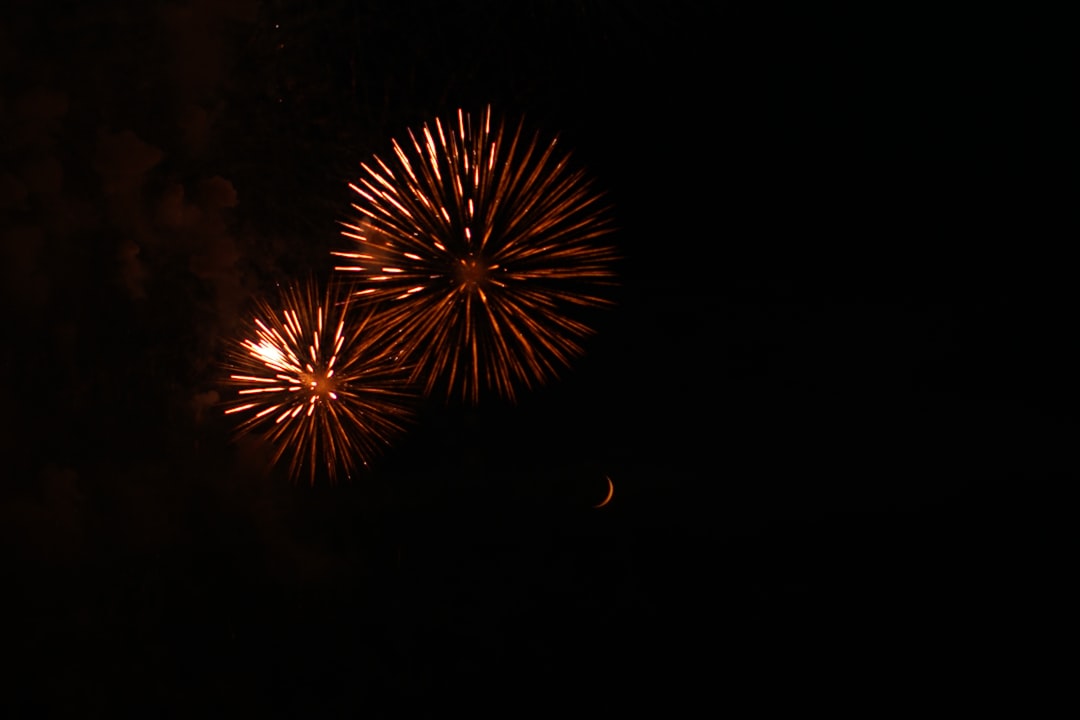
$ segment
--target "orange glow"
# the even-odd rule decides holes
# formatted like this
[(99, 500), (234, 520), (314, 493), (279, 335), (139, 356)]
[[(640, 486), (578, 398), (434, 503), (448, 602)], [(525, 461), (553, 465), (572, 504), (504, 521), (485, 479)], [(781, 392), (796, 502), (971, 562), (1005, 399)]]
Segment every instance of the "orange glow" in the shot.
[(295, 477), (306, 469), (312, 484), (320, 465), (334, 482), (340, 469), (348, 476), (399, 433), (409, 415), (413, 393), (408, 390), (408, 369), (399, 365), (385, 331), (369, 314), (353, 319), (347, 296), (327, 293), (321, 297), (312, 284), (287, 290), (282, 296), (283, 309), (259, 301), (257, 314), (248, 329), (252, 336), (235, 342), (229, 351), (229, 363), (236, 372), (230, 374), (226, 383), (236, 389), (236, 397), (224, 411), (228, 415), (258, 411), (242, 420), (237, 434), (256, 431), (275, 446), (274, 463), (288, 453), (290, 474)]
[(567, 155), (558, 154), (555, 141), (542, 143), (539, 136), (494, 120), (489, 107), (478, 122), (460, 109), (454, 118), (409, 131), (404, 142), (392, 141), (390, 159), (361, 163), (362, 176), (347, 186), (359, 197), (352, 207), (359, 215), (355, 222), (343, 223), (342, 235), (352, 247), (334, 254), (355, 285), (353, 294), (382, 305), (382, 319), (393, 328), (402, 354), (414, 364), (411, 379), (431, 394), (437, 386), (476, 404), (483, 388), (513, 400), (518, 389), (545, 383), (584, 351), (580, 341), (593, 330), (574, 316), (583, 308), (610, 306), (604, 290), (615, 284), (615, 249), (603, 239), (613, 231), (607, 207), (582, 171), (572, 169)]
[(611, 481), (610, 477), (604, 476), (608, 484), (608, 491), (606, 496), (599, 504), (592, 506), (595, 508), (601, 508), (609, 504), (613, 496), (614, 489), (612, 479)]

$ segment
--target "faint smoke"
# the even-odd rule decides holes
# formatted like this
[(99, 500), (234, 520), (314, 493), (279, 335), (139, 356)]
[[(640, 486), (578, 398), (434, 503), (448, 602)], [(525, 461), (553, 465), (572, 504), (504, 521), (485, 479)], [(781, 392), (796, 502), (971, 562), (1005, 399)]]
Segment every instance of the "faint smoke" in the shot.
[(206, 392), (198, 393), (192, 398), (192, 408), (195, 418), (196, 423), (202, 422), (208, 410), (212, 410), (220, 401), (220, 394), (215, 390), (211, 390)]

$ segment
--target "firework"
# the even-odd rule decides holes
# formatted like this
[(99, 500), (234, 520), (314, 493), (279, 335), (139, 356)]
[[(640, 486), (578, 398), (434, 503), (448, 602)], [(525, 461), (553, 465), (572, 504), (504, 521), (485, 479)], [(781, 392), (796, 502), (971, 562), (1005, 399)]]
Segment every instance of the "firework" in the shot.
[(321, 294), (312, 282), (283, 291), (279, 309), (259, 301), (247, 338), (233, 344), (229, 354), (230, 375), (227, 383), (237, 391), (225, 413), (243, 416), (237, 433), (258, 432), (275, 447), (274, 463), (289, 454), (291, 475), (295, 478), (306, 468), (312, 483), (321, 464), (334, 482), (340, 468), (349, 476), (398, 434), (411, 413), (408, 375), (370, 314), (358, 316), (345, 297), (338, 297), (331, 290)]
[(609, 305), (603, 291), (614, 283), (615, 250), (603, 240), (612, 231), (607, 207), (580, 170), (571, 169), (568, 155), (556, 154), (555, 140), (542, 144), (538, 134), (526, 135), (520, 122), (513, 130), (493, 121), (490, 107), (477, 124), (461, 110), (450, 124), (439, 120), (415, 133), (410, 129), (407, 142), (392, 141), (393, 160), (362, 164), (362, 177), (349, 187), (359, 196), (357, 222), (346, 223), (342, 234), (354, 244), (350, 250), (333, 253), (340, 259), (335, 269), (351, 275), (354, 295), (379, 304), (383, 319), (394, 327), (402, 351), (413, 363), (412, 377), (429, 393), (442, 382), (448, 395), (458, 394), (475, 404), (483, 387), (513, 400), (516, 386), (530, 387), (551, 378), (583, 351), (579, 341), (593, 331), (578, 316), (583, 308)]

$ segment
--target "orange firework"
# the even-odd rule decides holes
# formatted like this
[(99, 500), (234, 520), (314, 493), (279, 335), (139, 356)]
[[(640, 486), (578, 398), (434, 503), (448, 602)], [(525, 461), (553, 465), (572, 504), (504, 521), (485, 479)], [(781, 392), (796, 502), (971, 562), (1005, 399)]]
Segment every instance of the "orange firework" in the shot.
[(602, 290), (614, 284), (615, 249), (603, 240), (612, 230), (606, 207), (581, 170), (571, 170), (568, 156), (556, 154), (555, 140), (542, 145), (538, 134), (525, 136), (520, 122), (514, 130), (494, 121), (489, 107), (478, 123), (459, 109), (455, 121), (424, 125), (419, 133), (409, 130), (407, 143), (393, 142), (394, 160), (362, 164), (362, 178), (349, 186), (361, 199), (352, 205), (360, 215), (357, 222), (345, 224), (343, 235), (354, 243), (352, 250), (333, 253), (343, 262), (334, 269), (352, 274), (354, 295), (379, 304), (382, 318), (394, 328), (404, 354), (414, 363), (412, 376), (429, 394), (441, 382), (448, 392), (477, 403), (482, 388), (490, 388), (512, 401), (517, 384), (529, 387), (553, 377), (582, 351), (580, 340), (593, 331), (574, 315), (583, 308), (609, 305)]
[(237, 432), (258, 431), (275, 446), (274, 462), (290, 453), (290, 473), (295, 479), (306, 466), (312, 484), (320, 464), (324, 466), (331, 481), (336, 480), (339, 467), (349, 476), (401, 431), (410, 414), (411, 398), (407, 374), (381, 331), (368, 315), (356, 319), (347, 298), (337, 298), (329, 291), (320, 296), (314, 282), (284, 291), (280, 310), (260, 301), (248, 336), (231, 347), (228, 361), (233, 371), (227, 383), (238, 390), (225, 413), (246, 415)]

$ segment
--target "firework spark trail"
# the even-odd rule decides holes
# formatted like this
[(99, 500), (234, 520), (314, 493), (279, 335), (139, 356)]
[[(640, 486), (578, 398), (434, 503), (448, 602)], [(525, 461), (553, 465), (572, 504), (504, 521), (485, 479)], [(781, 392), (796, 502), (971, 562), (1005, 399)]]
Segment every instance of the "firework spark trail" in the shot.
[(296, 479), (305, 467), (313, 484), (320, 464), (333, 482), (341, 468), (348, 477), (399, 434), (409, 417), (412, 397), (408, 382), (408, 371), (401, 365), (382, 328), (372, 321), (370, 314), (357, 318), (346, 297), (339, 298), (330, 290), (320, 296), (314, 283), (284, 290), (280, 309), (260, 301), (250, 328), (252, 336), (235, 343), (229, 350), (230, 375), (227, 384), (237, 391), (225, 413), (245, 416), (236, 430), (241, 434), (256, 430), (275, 447), (273, 462), (290, 453), (289, 474)]
[(551, 378), (583, 351), (579, 341), (592, 330), (571, 316), (577, 309), (610, 305), (601, 291), (614, 284), (615, 249), (603, 240), (612, 230), (606, 207), (581, 170), (571, 170), (568, 156), (556, 155), (555, 140), (542, 146), (538, 134), (526, 136), (521, 123), (509, 131), (501, 121), (494, 126), (490, 106), (477, 124), (460, 109), (453, 124), (439, 121), (408, 133), (408, 142), (392, 141), (393, 159), (362, 164), (362, 176), (349, 186), (361, 199), (352, 206), (360, 215), (357, 222), (344, 224), (343, 235), (355, 245), (352, 250), (333, 253), (341, 260), (335, 269), (349, 274), (355, 295), (379, 304), (385, 320), (395, 327), (405, 354), (414, 362), (413, 377), (430, 394), (439, 382), (475, 404), (483, 387), (513, 400), (517, 383), (528, 388)]

